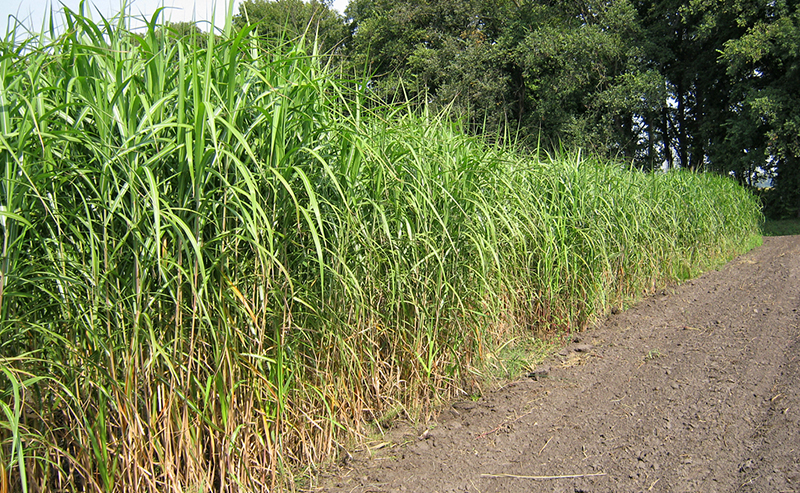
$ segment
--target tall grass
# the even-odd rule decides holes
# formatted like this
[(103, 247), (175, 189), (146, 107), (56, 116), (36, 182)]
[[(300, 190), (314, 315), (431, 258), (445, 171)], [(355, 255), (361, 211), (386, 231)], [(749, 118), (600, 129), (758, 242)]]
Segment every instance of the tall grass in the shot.
[(63, 13), (64, 34), (15, 40), (13, 31), (0, 48), (0, 249), (0, 491), (265, 491), (287, 486), (300, 467), (337, 455), (340, 448), (388, 415), (415, 415), (440, 400), (468, 390), (488, 351), (511, 337), (538, 337), (584, 326), (611, 307), (742, 250), (757, 231), (760, 213), (754, 199), (727, 178), (687, 173), (645, 174), (574, 155), (540, 159), (469, 138), (437, 116), (411, 114), (404, 109), (367, 109), (364, 84), (338, 80), (303, 43), (263, 51), (247, 30), (210, 37), (206, 50), (165, 33), (155, 16), (141, 32), (128, 31), (124, 17), (94, 22), (80, 9)]

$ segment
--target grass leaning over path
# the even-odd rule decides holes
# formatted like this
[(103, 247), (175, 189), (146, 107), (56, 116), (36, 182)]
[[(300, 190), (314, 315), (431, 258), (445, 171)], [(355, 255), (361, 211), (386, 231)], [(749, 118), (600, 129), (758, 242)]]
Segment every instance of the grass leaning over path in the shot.
[(367, 109), (364, 96), (336, 78), (299, 44), (262, 51), (247, 31), (211, 38), (206, 51), (193, 48), (190, 40), (165, 37), (154, 19), (145, 32), (127, 32), (124, 18), (95, 23), (79, 12), (65, 11), (65, 34), (2, 43), (0, 62), (0, 491), (263, 491), (288, 485), (300, 467), (333, 456), (342, 444), (392, 414), (418, 415), (438, 400), (463, 393), (487, 356), (512, 338), (531, 338), (581, 327), (605, 311), (669, 281), (684, 278), (749, 247), (761, 218), (754, 198), (727, 178), (690, 173), (646, 174), (574, 155), (542, 160), (467, 137), (438, 117), (409, 115), (404, 109)]

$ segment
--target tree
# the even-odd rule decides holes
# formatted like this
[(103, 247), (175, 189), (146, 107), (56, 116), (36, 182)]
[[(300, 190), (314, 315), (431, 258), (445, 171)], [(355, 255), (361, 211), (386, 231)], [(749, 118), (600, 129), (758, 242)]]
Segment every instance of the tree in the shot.
[(736, 110), (728, 121), (727, 142), (742, 154), (750, 149), (734, 145), (739, 142), (755, 143), (759, 149), (757, 163), (774, 175), (774, 183), (782, 210), (776, 211), (778, 215), (794, 214), (800, 219), (800, 90), (797, 85), (800, 80), (800, 1), (784, 1), (753, 0), (744, 4), (738, 4), (733, 12), (737, 24), (746, 28), (741, 36), (727, 40), (721, 53), (721, 60), (734, 86), (733, 96)]
[(541, 6), (537, 21), (517, 49), (524, 72), (530, 109), (525, 126), (531, 130), (539, 129), (540, 136), (556, 144), (560, 142), (592, 149), (596, 153), (637, 159), (652, 166), (656, 155), (654, 124), (665, 104), (664, 80), (658, 72), (649, 67), (642, 46), (644, 41), (636, 10), (628, 0), (562, 3), (555, 6)]
[(722, 67), (717, 64), (717, 56), (725, 39), (731, 35), (729, 23), (704, 25), (708, 9), (697, 8), (698, 1), (689, 4), (680, 0), (648, 0), (636, 2), (636, 9), (646, 35), (645, 56), (666, 81), (668, 104), (664, 107), (658, 127), (659, 132), (663, 139), (664, 159), (668, 165), (692, 169), (702, 169), (708, 165), (708, 158), (714, 145), (720, 138), (719, 122), (724, 121), (728, 105), (729, 86)]
[(179, 39), (186, 39), (190, 40), (190, 44), (200, 49), (206, 49), (208, 42), (208, 34), (201, 30), (196, 23), (190, 22), (166, 22), (162, 27), (158, 28), (157, 35), (166, 39), (178, 40)]
[(239, 5), (239, 12), (234, 16), (233, 23), (238, 28), (248, 25), (257, 24), (256, 31), (261, 36), (276, 41), (287, 41), (304, 37), (309, 41), (317, 41), (320, 53), (331, 53), (338, 49), (348, 37), (348, 31), (343, 19), (330, 5), (330, 1), (308, 0), (246, 0)]
[(644, 62), (636, 12), (629, 0), (549, 3), (517, 0), (495, 1), (483, 0), (422, 2), (407, 0), (354, 0), (347, 9), (352, 35), (350, 53), (354, 61), (375, 75), (373, 89), (386, 101), (398, 97), (453, 110), (477, 132), (510, 130), (536, 145), (541, 142), (553, 147), (561, 145), (589, 145), (597, 152), (636, 157), (656, 147), (644, 137), (649, 127), (644, 121), (659, 116), (666, 99), (662, 78)]
[(704, 165), (719, 172), (730, 173), (742, 183), (752, 185), (763, 175), (773, 178), (779, 206), (774, 213), (778, 215), (800, 214), (800, 91), (796, 88), (800, 76), (800, 6), (797, 1), (747, 0), (740, 2), (715, 2), (711, 0), (699, 0), (678, 8), (682, 21), (687, 27), (689, 35), (683, 45), (690, 47), (678, 57), (672, 56), (674, 67), (664, 72), (671, 81), (680, 80), (691, 82), (685, 103), (692, 118), (684, 123), (686, 139), (691, 150), (693, 165), (702, 157)]
[(373, 90), (383, 101), (412, 100), (439, 108), (448, 107), (475, 129), (497, 128), (509, 114), (518, 113), (514, 107), (520, 100), (514, 96), (513, 59), (512, 46), (500, 37), (504, 32), (503, 22), (513, 17), (511, 1), (490, 2), (483, 0), (444, 0), (436, 2), (369, 0), (353, 0), (346, 10), (352, 35), (349, 52), (353, 65), (373, 75)]
[(586, 147), (599, 154), (621, 156), (643, 168), (676, 167), (732, 174), (743, 183), (752, 184), (761, 169), (774, 174), (776, 188), (793, 212), (800, 204), (800, 92), (796, 88), (800, 40), (798, 0), (743, 0), (731, 3), (712, 0), (574, 0), (555, 2), (544, 0), (353, 0), (346, 11), (350, 33), (347, 48), (351, 63), (373, 75), (370, 87), (383, 101), (405, 100), (440, 108), (449, 108), (476, 132), (512, 131), (535, 145)]

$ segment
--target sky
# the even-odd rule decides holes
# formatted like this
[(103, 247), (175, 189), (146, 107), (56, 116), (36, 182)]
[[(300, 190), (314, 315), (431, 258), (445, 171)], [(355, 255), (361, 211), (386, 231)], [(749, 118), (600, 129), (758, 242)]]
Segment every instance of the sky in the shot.
[[(165, 12), (165, 19), (174, 22), (195, 20), (200, 21), (211, 21), (213, 8), (216, 3), (216, 11), (214, 15), (217, 26), (222, 26), (224, 22), (225, 11), (229, 0), (128, 0), (129, 10), (134, 17), (141, 17), (143, 13), (149, 19), (155, 10), (162, 5), (168, 7)], [(26, 26), (33, 27), (34, 31), (40, 31), (45, 13), (49, 11), (51, 4), (54, 11), (58, 11), (62, 4), (76, 11), (81, 0), (0, 0), (0, 33), (5, 34), (8, 28), (9, 16), (13, 15), (22, 20)], [(102, 14), (108, 18), (119, 12), (122, 0), (86, 0), (95, 6)], [(340, 12), (344, 11), (348, 0), (334, 0), (333, 7)], [(234, 14), (238, 12), (238, 5), (241, 0), (234, 0)], [(92, 14), (97, 12), (93, 9)]]

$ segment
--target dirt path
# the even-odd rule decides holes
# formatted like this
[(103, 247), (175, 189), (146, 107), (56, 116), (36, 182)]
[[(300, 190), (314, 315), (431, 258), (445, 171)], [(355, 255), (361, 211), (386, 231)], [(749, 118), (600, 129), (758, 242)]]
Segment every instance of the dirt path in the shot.
[(767, 238), (763, 246), (702, 277), (656, 295), (585, 333), (550, 363), (549, 375), (537, 379), (523, 377), (498, 391), (487, 394), (477, 402), (458, 402), (445, 411), (429, 430), (395, 430), (392, 439), (406, 444), (357, 454), (335, 474), (322, 475), (319, 491), (358, 493), (407, 491), (412, 492), (796, 492), (800, 489), (800, 259), (800, 236)]

